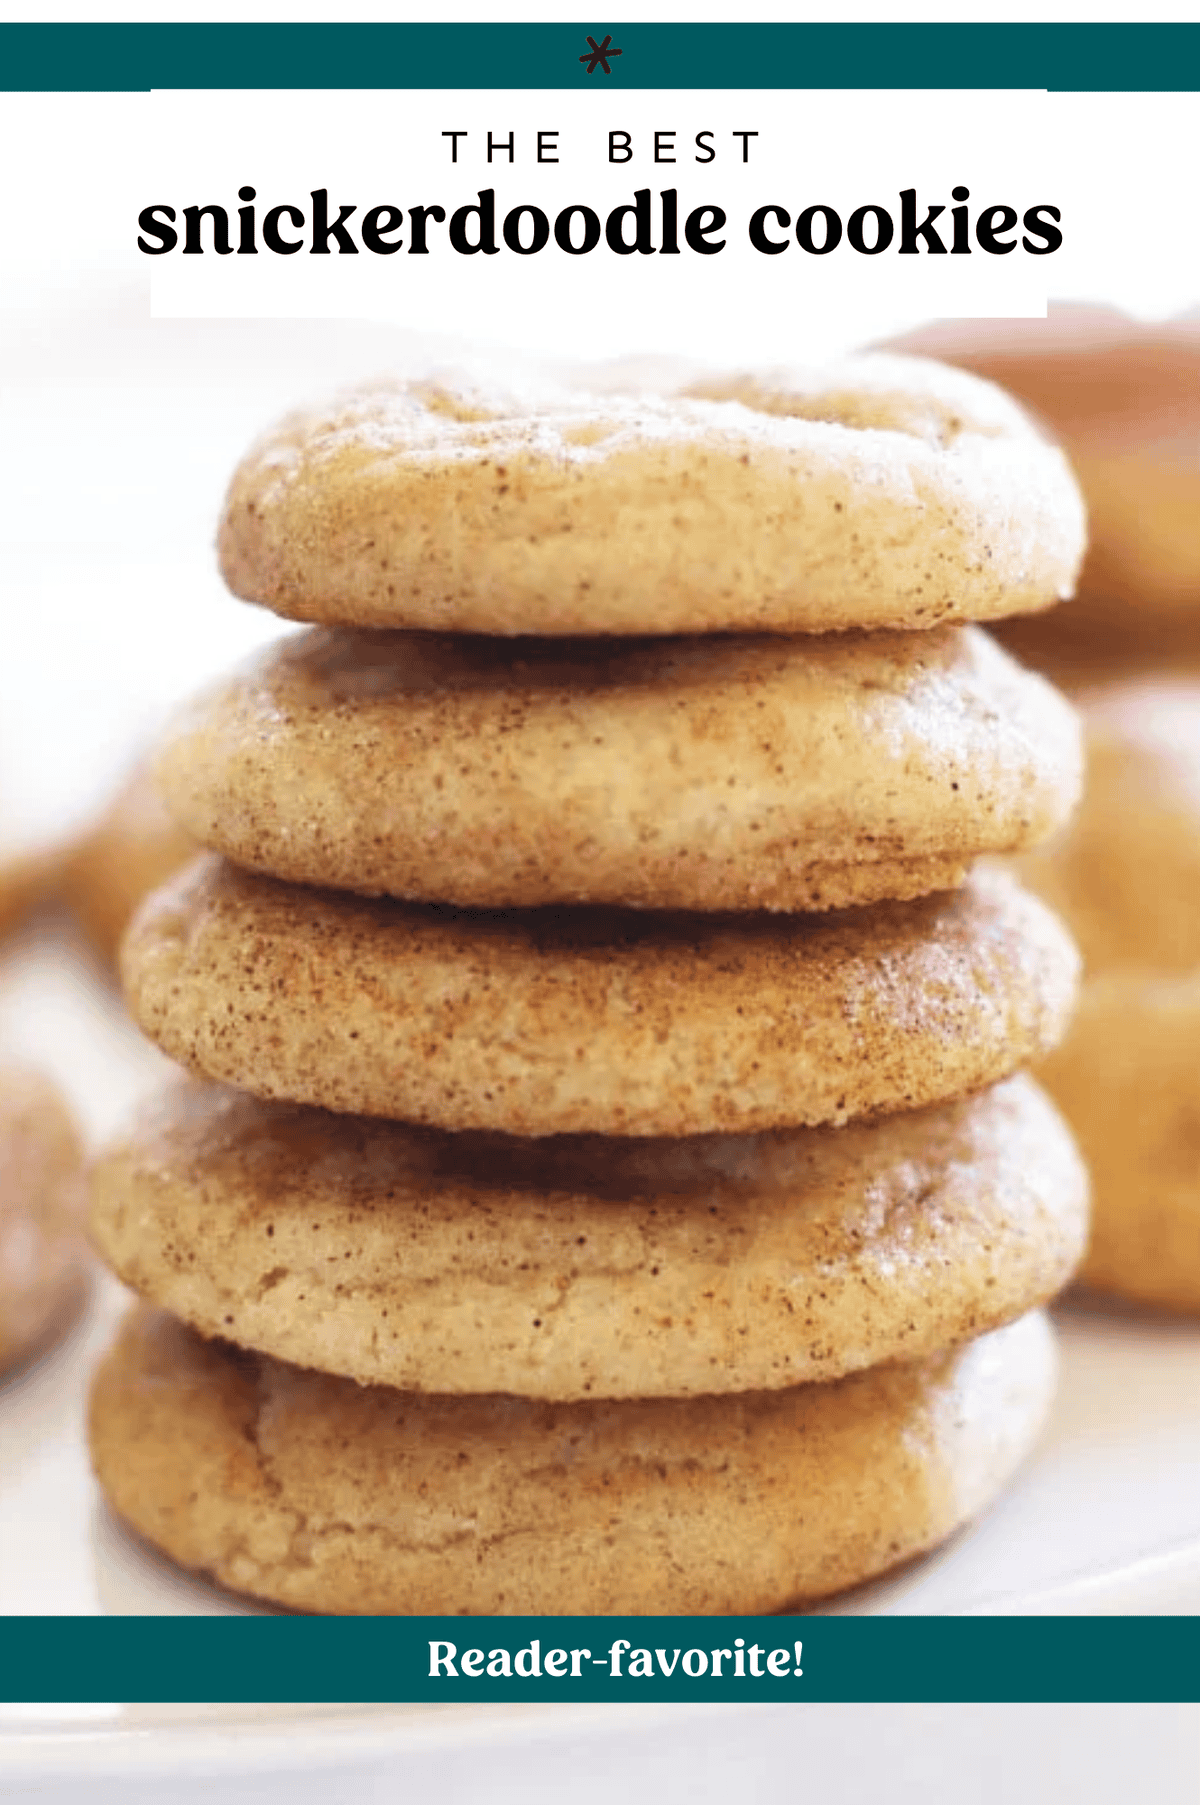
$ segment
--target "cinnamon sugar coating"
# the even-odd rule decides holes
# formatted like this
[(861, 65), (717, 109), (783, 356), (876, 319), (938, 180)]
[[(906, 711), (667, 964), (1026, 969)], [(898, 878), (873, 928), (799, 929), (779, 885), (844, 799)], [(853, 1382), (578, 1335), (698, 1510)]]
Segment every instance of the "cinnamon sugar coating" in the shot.
[(339, 1112), (532, 1136), (574, 1132), (665, 1135), (835, 1123), (956, 1097), (996, 1081), (1049, 1050), (1063, 1032), (1074, 1000), (1078, 955), (1055, 917), (1002, 873), (978, 874), (958, 892), (818, 916), (686, 916), (578, 909), (487, 915), (313, 891), (246, 874), (205, 855), (144, 905), (125, 939), (122, 971), (130, 1007), (143, 1029), (185, 1067), (265, 1096), (319, 1104)]
[(673, 1140), (451, 1134), (255, 1100), (228, 1089), (187, 1080), (172, 1087), (96, 1165), (91, 1230), (99, 1251), (127, 1285), (202, 1332), (323, 1371), (429, 1393), (504, 1392), (555, 1399), (737, 1392), (828, 1379), (891, 1359), (924, 1357), (993, 1329), (1052, 1297), (1070, 1278), (1087, 1236), (1087, 1177), (1057, 1113), (1028, 1078), (1016, 1078), (979, 1096), (863, 1126)]
[(1105, 650), (1134, 668), (1167, 651), (1195, 656), (1200, 643), (1200, 337), (1197, 317), (1144, 323), (1109, 308), (1052, 304), (1047, 320), (957, 321), (923, 327), (898, 343), (896, 349), (937, 357), (1003, 385), (1049, 423), (1064, 445), (1088, 505), (1089, 541), (1075, 605), (1038, 622), (1021, 623), (1020, 645), (1034, 661), (1069, 670), (1071, 660)]
[(1067, 703), (1039, 677), (1022, 670), (977, 628), (942, 628), (925, 633), (618, 642), (469, 639), (402, 633), (313, 632), (285, 639), (187, 711), (161, 751), (157, 775), (169, 805), (191, 836), (246, 868), (298, 882), (468, 906), (523, 907), (563, 901), (709, 910), (817, 910), (944, 890), (961, 881), (973, 857), (1032, 845), (1064, 821), (1078, 794), (1081, 772), (1078, 723)]

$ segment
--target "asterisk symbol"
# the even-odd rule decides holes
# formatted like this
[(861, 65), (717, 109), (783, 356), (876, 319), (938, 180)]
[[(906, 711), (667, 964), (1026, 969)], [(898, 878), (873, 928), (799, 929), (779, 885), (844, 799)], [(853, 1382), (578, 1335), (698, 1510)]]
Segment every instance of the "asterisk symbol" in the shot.
[(591, 50), (578, 58), (579, 62), (587, 64), (585, 74), (592, 75), (598, 64), (606, 75), (611, 74), (608, 58), (622, 55), (621, 48), (611, 47), (611, 33), (604, 35), (602, 42), (598, 45), (593, 37), (587, 34), (587, 41)]

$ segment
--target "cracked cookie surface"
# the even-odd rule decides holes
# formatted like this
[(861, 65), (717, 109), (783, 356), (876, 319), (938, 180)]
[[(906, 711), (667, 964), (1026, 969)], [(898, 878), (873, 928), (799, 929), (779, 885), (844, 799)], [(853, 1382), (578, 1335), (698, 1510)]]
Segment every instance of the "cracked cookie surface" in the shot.
[(95, 1375), (89, 1416), (93, 1463), (111, 1504), (136, 1530), (179, 1562), (240, 1591), (296, 1609), (344, 1614), (765, 1612), (842, 1589), (935, 1545), (988, 1504), (1029, 1450), (1049, 1409), (1055, 1374), (1053, 1334), (1036, 1313), (959, 1351), (912, 1365), (877, 1368), (833, 1384), (715, 1398), (550, 1404), (507, 1396), (425, 1397), (312, 1373), (202, 1340), (169, 1317), (139, 1306)]

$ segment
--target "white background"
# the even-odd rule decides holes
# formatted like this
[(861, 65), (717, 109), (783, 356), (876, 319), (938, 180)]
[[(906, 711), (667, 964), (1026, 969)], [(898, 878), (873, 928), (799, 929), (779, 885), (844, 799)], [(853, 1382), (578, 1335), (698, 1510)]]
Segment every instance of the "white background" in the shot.
[[(1200, 95), (1122, 95), (670, 94), (601, 91), (562, 95), (384, 95), (0, 95), (0, 148), (6, 169), (22, 173), (6, 197), (6, 242), (21, 249), (3, 271), (4, 313), (88, 306), (104, 289), (155, 281), (159, 311), (372, 317), (502, 345), (603, 356), (667, 346), (698, 356), (755, 353), (773, 358), (837, 350), (940, 313), (1039, 310), (1047, 296), (1103, 299), (1149, 317), (1181, 311), (1199, 300), (1191, 176), (1200, 129)], [(361, 206), (435, 195), (468, 202), (491, 175), (501, 198), (629, 199), (634, 187), (676, 185), (697, 204), (729, 194), (731, 223), (758, 205), (877, 200), (894, 212), (899, 188), (912, 186), (951, 207), (949, 188), (964, 180), (976, 202), (1052, 200), (1063, 208), (1064, 246), (1051, 256), (861, 257), (844, 246), (827, 258), (752, 253), (738, 230), (718, 257), (616, 258), (605, 249), (571, 260), (551, 246), (535, 257), (462, 258), (445, 247), (429, 257), (146, 257), (135, 250), (137, 212), (155, 200), (237, 207), (236, 188), (249, 180), (267, 204), (324, 186)], [(644, 157), (620, 170), (604, 163), (608, 126), (630, 129), (641, 147), (654, 127), (678, 126), (680, 149), (695, 129), (759, 129), (749, 162), (655, 169)], [(559, 168), (481, 163), (475, 153), (489, 127), (527, 150), (536, 125), (558, 125), (565, 159)], [(464, 125), (473, 131), (452, 171), (440, 130)]]

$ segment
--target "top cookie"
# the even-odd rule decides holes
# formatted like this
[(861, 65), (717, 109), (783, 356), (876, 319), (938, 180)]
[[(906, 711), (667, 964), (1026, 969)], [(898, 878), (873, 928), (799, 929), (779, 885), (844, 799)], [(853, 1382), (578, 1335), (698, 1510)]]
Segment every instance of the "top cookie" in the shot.
[(818, 373), (792, 370), (706, 381), (674, 395), (593, 395), (542, 386), (499, 387), (462, 379), (382, 385), (285, 420), (253, 447), (233, 477), (219, 534), (222, 574), (235, 593), (293, 619), (330, 623), (510, 634), (665, 634), (752, 629), (807, 632), (990, 619), (1038, 610), (1071, 593), (1084, 542), (1083, 506), (1066, 462), (1010, 399), (984, 381), (925, 360), (870, 355)]

